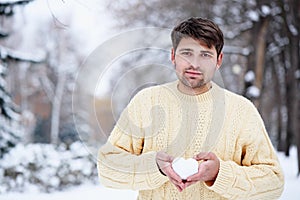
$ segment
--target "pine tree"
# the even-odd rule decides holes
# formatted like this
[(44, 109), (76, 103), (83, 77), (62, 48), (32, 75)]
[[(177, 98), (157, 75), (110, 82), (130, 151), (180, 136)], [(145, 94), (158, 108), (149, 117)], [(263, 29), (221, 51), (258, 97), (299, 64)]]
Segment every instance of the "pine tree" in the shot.
[[(7, 76), (8, 70), (7, 70), (10, 64), (10, 61), (24, 61), (35, 62), (35, 60), (28, 59), (23, 56), (19, 53), (0, 45), (0, 158), (20, 141), (21, 137), (21, 132), (22, 128), (19, 122), (20, 116), (19, 112), (16, 105), (13, 101), (11, 96), (8, 90), (7, 85), (5, 78)], [(13, 8), (19, 5), (23, 5), (33, 0), (12, 0), (10, 1), (0, 1), (0, 17), (4, 20), (12, 16), (13, 16), (14, 12)], [(0, 23), (0, 40), (3, 40), (9, 36), (8, 32), (4, 31), (4, 27)]]
[(0, 72), (0, 158), (11, 148), (15, 146), (15, 145), (20, 139), (20, 127), (18, 122), (19, 116), (18, 111), (17, 113), (16, 107), (12, 100), (10, 95), (7, 90), (6, 85), (5, 77), (7, 70), (7, 63), (3, 62), (1, 57)]

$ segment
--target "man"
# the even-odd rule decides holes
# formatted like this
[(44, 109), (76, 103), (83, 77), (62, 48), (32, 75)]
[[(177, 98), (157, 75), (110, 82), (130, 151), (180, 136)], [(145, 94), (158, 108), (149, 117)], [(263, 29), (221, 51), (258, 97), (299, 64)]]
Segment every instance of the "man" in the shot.
[[(135, 96), (121, 115), (106, 144), (100, 148), (99, 153), (98, 170), (101, 183), (107, 187), (139, 190), (138, 199), (188, 199), (216, 199), (278, 199), (283, 191), (284, 180), (282, 171), (275, 153), (260, 116), (253, 104), (243, 97), (232, 93), (220, 87), (212, 81), (215, 71), (221, 66), (223, 55), (222, 50), (224, 41), (222, 32), (217, 25), (207, 19), (197, 18), (191, 18), (182, 22), (174, 28), (171, 34), (173, 46), (171, 54), (171, 59), (176, 71), (178, 81), (144, 89)], [(192, 158), (197, 161), (198, 168), (196, 173), (191, 174), (186, 178), (180, 177), (180, 170), (175, 171), (174, 164), (175, 157)], [(181, 168), (188, 168), (188, 162), (184, 162)]]

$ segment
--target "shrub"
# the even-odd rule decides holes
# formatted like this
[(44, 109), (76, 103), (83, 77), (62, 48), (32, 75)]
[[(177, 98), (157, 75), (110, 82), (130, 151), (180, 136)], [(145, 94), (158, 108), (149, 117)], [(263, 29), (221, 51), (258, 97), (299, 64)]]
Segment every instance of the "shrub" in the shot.
[(0, 162), (0, 178), (1, 182), (0, 189), (0, 193), (15, 191), (20, 192), (31, 190), (36, 190), (44, 192), (50, 192), (56, 190), (62, 190), (70, 186), (77, 185), (86, 182), (95, 182), (98, 180), (96, 163), (89, 153), (80, 142), (76, 142), (71, 145), (69, 149), (62, 145), (57, 147), (50, 144), (29, 144), (27, 145), (19, 144), (4, 155), (3, 159)]

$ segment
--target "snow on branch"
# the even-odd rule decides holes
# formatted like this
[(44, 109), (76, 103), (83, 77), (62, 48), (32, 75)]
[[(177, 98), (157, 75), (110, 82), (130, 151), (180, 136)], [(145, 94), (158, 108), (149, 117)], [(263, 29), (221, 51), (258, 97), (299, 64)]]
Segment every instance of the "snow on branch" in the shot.
[(238, 36), (243, 32), (245, 32), (251, 29), (252, 27), (253, 29), (253, 22), (251, 21), (246, 21), (244, 22), (239, 24), (239, 26), (231, 27), (231, 29), (226, 31), (224, 35), (226, 37), (224, 38), (233, 39)]
[[(4, 75), (6, 71), (6, 67), (2, 64), (0, 64), (0, 75)], [(1, 87), (1, 83), (0, 85)]]
[(28, 3), (34, 0), (0, 0), (0, 15), (8, 16), (12, 16), (13, 14), (13, 7), (17, 5), (23, 5)]
[(0, 58), (4, 60), (9, 59), (19, 61), (29, 62), (34, 63), (40, 63), (45, 61), (45, 55), (35, 55), (22, 52), (6, 48), (7, 47), (0, 46)]
[(34, 0), (0, 0), (0, 6), (4, 6), (17, 5), (17, 4), (19, 5), (28, 3)]
[(251, 52), (251, 50), (249, 48), (245, 47), (229, 46), (224, 46), (223, 52), (229, 54), (239, 54), (244, 56), (248, 56)]
[(1, 29), (0, 27), (0, 38), (3, 38), (8, 36), (10, 34), (2, 30)]

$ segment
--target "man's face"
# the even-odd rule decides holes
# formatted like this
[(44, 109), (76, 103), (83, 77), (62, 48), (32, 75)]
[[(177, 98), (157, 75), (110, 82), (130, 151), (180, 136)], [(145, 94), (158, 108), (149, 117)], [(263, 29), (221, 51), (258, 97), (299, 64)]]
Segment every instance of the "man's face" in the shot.
[(182, 38), (177, 47), (176, 52), (172, 48), (172, 62), (175, 66), (177, 75), (181, 83), (187, 87), (195, 89), (205, 87), (212, 79), (216, 70), (221, 66), (222, 62), (222, 52), (217, 58), (217, 53), (215, 47), (208, 48), (205, 43), (198, 40), (195, 40), (191, 38)]

